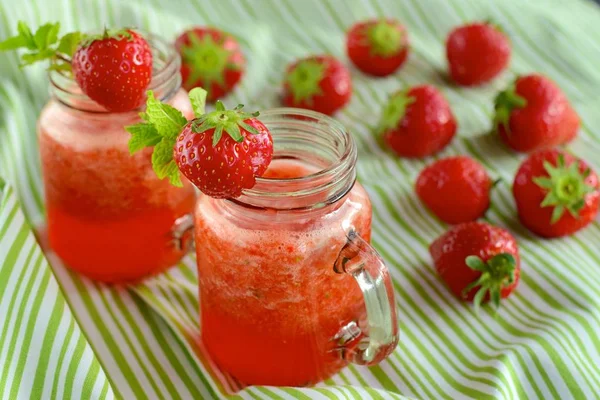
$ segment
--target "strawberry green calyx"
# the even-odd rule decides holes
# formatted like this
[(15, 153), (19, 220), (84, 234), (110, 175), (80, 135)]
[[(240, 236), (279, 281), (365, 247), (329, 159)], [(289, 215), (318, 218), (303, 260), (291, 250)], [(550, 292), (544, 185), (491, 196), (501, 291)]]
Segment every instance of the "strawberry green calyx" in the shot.
[(244, 122), (245, 120), (257, 117), (259, 112), (250, 113), (242, 112), (243, 105), (240, 104), (232, 110), (227, 110), (221, 101), (216, 101), (216, 110), (206, 114), (193, 121), (192, 130), (195, 133), (201, 133), (214, 128), (214, 132), (212, 140), (213, 147), (217, 145), (225, 131), (231, 138), (237, 142), (242, 142), (244, 138), (241, 132), (240, 127), (252, 134), (261, 134), (258, 130)]
[(483, 22), (483, 23), (493, 28), (499, 32), (501, 33), (505, 33), (506, 32), (504, 28), (499, 23), (492, 19), (488, 19)]
[(413, 97), (408, 95), (408, 91), (401, 91), (392, 95), (389, 100), (383, 111), (382, 116), (378, 124), (378, 132), (382, 133), (388, 130), (396, 128), (404, 116), (408, 106), (417, 100)]
[(390, 57), (399, 51), (402, 47), (402, 32), (392, 24), (384, 20), (382, 20), (368, 28), (367, 36), (372, 54), (384, 57)]
[(527, 103), (527, 100), (516, 93), (514, 86), (513, 86), (499, 93), (495, 99), (494, 106), (495, 108), (494, 125), (496, 131), (501, 124), (504, 128), (506, 133), (510, 135), (510, 127), (509, 122), (511, 113), (514, 109), (526, 107)]
[(100, 40), (113, 39), (120, 40), (124, 38), (132, 42), (133, 36), (128, 28), (114, 29), (109, 29), (105, 28), (103, 32), (99, 34), (87, 35), (80, 43), (80, 47), (87, 47), (91, 45), (95, 41)]
[(206, 34), (200, 38), (198, 35), (192, 33), (189, 37), (191, 44), (182, 48), (182, 56), (185, 62), (191, 69), (186, 85), (191, 85), (200, 80), (208, 89), (212, 83), (216, 83), (221, 86), (225, 84), (224, 77), (231, 51), (225, 49), (217, 42), (213, 38), (210, 34)]
[(312, 97), (323, 93), (320, 87), (320, 82), (323, 78), (326, 67), (323, 63), (312, 59), (308, 59), (299, 62), (287, 76), (287, 81), (293, 96), (295, 103), (305, 101), (309, 104), (312, 104)]
[[(124, 128), (132, 135), (128, 144), (131, 155), (147, 147), (153, 147), (152, 160), (152, 166), (159, 179), (168, 178), (171, 183), (176, 186), (182, 186), (179, 169), (173, 158), (173, 150), (178, 136), (188, 122), (182, 113), (175, 108), (156, 99), (152, 91), (147, 91), (146, 111), (140, 114), (143, 122)], [(189, 94), (190, 99), (195, 115), (200, 116), (205, 114), (204, 106), (207, 92), (201, 88), (194, 88)]]
[(579, 218), (579, 211), (585, 206), (585, 198), (587, 194), (591, 193), (596, 189), (584, 182), (591, 172), (588, 168), (585, 172), (580, 172), (578, 161), (574, 161), (566, 167), (564, 157), (561, 153), (558, 158), (556, 167), (546, 160), (543, 164), (548, 176), (533, 177), (533, 182), (540, 187), (547, 190), (548, 192), (540, 205), (543, 207), (554, 207), (551, 218), (551, 224), (556, 223), (563, 215), (566, 210), (575, 218)]
[(500, 307), (501, 291), (503, 287), (513, 284), (515, 280), (516, 260), (512, 254), (506, 253), (501, 253), (494, 256), (485, 262), (477, 256), (468, 256), (465, 260), (466, 265), (473, 270), (481, 272), (480, 278), (468, 285), (462, 292), (465, 297), (474, 287), (479, 287), (474, 297), (473, 302), (477, 312), (486, 295), (489, 294), (491, 300), (496, 309)]
[(22, 21), (19, 21), (17, 27), (18, 34), (0, 43), (0, 51), (5, 51), (14, 50), (22, 48), (26, 49), (28, 53), (21, 55), (21, 67), (27, 66), (39, 61), (48, 60), (52, 60), (49, 69), (69, 71), (71, 70), (70, 64), (71, 58), (76, 50), (79, 43), (84, 39), (85, 35), (79, 32), (72, 32), (59, 37), (60, 23), (48, 23), (41, 26), (33, 33), (29, 27)]

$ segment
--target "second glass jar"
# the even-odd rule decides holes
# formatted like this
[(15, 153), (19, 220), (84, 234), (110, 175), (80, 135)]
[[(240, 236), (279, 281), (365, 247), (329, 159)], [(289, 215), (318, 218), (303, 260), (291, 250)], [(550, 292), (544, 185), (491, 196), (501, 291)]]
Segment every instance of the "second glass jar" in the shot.
[(367, 193), (355, 179), (357, 151), (351, 136), (338, 122), (321, 114), (297, 109), (274, 109), (261, 114), (261, 119), (273, 134), (275, 148), (274, 159), (264, 177), (258, 179), (255, 187), (236, 199), (222, 200), (201, 196), (195, 210), (195, 240), (198, 265), (202, 339), (211, 356), (222, 369), (246, 384), (303, 386), (314, 384), (332, 375), (348, 363), (371, 364), (379, 362), (393, 351), (398, 341), (394, 300), (390, 277), (381, 259), (369, 244), (371, 229), (371, 205)]
[[(139, 112), (143, 109), (122, 113), (109, 113), (85, 96), (70, 76), (52, 70), (49, 75), (51, 84), (51, 98), (38, 119), (38, 131), (47, 215), (47, 232), (50, 246), (69, 267), (96, 280), (107, 282), (126, 282), (138, 280), (176, 263), (186, 252), (170, 234), (175, 221), (193, 209), (196, 195), (192, 185), (184, 180), (184, 188), (173, 187), (167, 180), (159, 180), (151, 168), (151, 149), (146, 149), (132, 156), (128, 149), (129, 134), (123, 127), (140, 122)], [(156, 97), (183, 111), (187, 118), (193, 118), (193, 113), (185, 91), (181, 88), (180, 57), (171, 45), (151, 35), (146, 35), (154, 56), (154, 73), (149, 89), (154, 91)]]

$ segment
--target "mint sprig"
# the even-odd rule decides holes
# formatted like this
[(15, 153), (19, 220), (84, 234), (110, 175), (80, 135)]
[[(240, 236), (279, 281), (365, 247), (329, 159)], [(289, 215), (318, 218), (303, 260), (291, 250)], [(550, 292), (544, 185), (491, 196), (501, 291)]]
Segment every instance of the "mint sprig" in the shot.
[(79, 32), (71, 32), (59, 38), (60, 23), (48, 23), (41, 26), (33, 33), (26, 23), (19, 21), (17, 25), (18, 34), (0, 43), (0, 51), (6, 51), (24, 48), (28, 51), (21, 56), (21, 67), (27, 66), (39, 61), (50, 59), (51, 63), (49, 69), (54, 70), (71, 71), (70, 61), (80, 42), (84, 39), (85, 35)]
[[(177, 109), (156, 99), (152, 91), (147, 92), (146, 110), (140, 116), (144, 122), (129, 126), (125, 128), (131, 135), (128, 145), (131, 155), (146, 147), (154, 147), (152, 155), (152, 166), (159, 179), (168, 178), (171, 184), (181, 187), (182, 183), (178, 167), (173, 158), (173, 150), (178, 136), (183, 128), (188, 122), (184, 115)], [(190, 99), (195, 115), (200, 116), (204, 114), (205, 108), (206, 91), (200, 88), (196, 88), (189, 92)]]

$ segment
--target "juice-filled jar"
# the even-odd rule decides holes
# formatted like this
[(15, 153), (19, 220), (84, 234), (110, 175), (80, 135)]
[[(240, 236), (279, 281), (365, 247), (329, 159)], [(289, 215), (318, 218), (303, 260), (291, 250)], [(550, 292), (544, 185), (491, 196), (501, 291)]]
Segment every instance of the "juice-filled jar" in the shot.
[[(47, 216), (47, 233), (50, 247), (69, 267), (94, 279), (106, 282), (123, 282), (136, 280), (157, 272), (177, 262), (186, 251), (174, 237), (172, 230), (177, 219), (191, 212), (195, 202), (195, 192), (191, 184), (185, 180), (182, 188), (172, 186), (167, 180), (159, 180), (151, 168), (151, 148), (130, 156), (128, 148), (129, 134), (123, 127), (140, 122), (140, 109), (122, 113), (108, 112), (84, 95), (71, 76), (52, 70), (49, 74), (51, 98), (43, 110), (38, 122), (38, 132)], [(153, 52), (154, 68), (153, 77), (148, 89), (153, 90), (156, 97), (183, 111), (187, 118), (192, 118), (193, 113), (185, 91), (181, 89), (180, 60), (174, 47), (149, 34), (147, 38)]]
[(270, 129), (274, 142), (274, 158), (265, 175), (239, 198), (222, 200), (200, 195), (195, 211), (195, 241), (198, 265), (202, 340), (211, 357), (221, 369), (246, 384), (305, 386), (314, 384), (332, 375), (350, 362), (369, 365), (379, 362), (393, 351), (398, 341), (398, 332), (393, 291), (389, 273), (381, 259), (369, 244), (371, 231), (371, 205), (367, 193), (356, 180), (357, 148), (349, 133), (335, 120), (313, 111), (286, 108), (271, 110), (261, 114), (261, 121)]

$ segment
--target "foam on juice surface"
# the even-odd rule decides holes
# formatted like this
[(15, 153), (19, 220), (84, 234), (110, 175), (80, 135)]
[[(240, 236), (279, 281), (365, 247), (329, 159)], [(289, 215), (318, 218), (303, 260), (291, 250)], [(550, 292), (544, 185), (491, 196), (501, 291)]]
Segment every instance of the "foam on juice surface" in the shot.
[[(120, 151), (127, 151), (127, 144), (131, 135), (123, 127), (140, 122), (139, 114), (140, 110), (122, 113), (84, 113), (80, 111), (70, 109), (54, 99), (43, 109), (40, 119), (44, 123), (39, 128), (47, 135), (57, 142), (76, 151), (98, 150), (111, 148)], [(186, 118), (194, 118), (186, 92), (181, 89), (168, 103), (181, 110), (185, 110)]]

